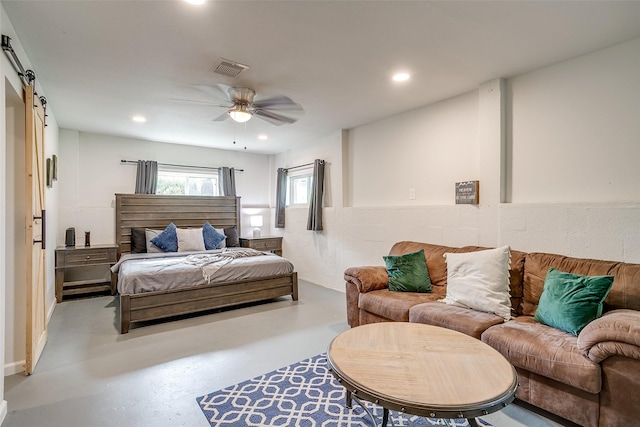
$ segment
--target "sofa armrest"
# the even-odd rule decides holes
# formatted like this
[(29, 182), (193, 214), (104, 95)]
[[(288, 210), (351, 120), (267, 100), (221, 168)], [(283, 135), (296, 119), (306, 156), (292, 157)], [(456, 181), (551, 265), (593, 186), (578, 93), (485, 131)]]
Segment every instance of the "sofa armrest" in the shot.
[(388, 287), (388, 275), (385, 267), (377, 266), (363, 266), (359, 267), (352, 267), (345, 270), (344, 275), (344, 279), (348, 282), (353, 283), (357, 288), (360, 293), (363, 293), (375, 290), (384, 289)]
[(623, 309), (610, 311), (587, 325), (579, 334), (577, 342), (579, 351), (587, 358), (595, 363), (599, 363), (611, 356), (617, 355), (634, 359), (640, 360), (640, 311)]

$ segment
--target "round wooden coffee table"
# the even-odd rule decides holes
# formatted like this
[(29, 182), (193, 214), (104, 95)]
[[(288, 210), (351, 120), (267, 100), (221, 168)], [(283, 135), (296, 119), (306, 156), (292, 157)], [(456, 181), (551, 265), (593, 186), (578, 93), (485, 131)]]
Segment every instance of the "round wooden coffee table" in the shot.
[[(466, 418), (471, 426), (477, 426), (476, 417), (502, 409), (514, 400), (517, 386), (517, 375), (513, 366), (497, 351), (481, 341), (456, 331), (428, 325), (403, 322), (383, 322), (355, 327), (340, 334), (330, 344), (327, 353), (328, 365), (333, 374), (347, 390), (346, 406), (351, 407), (352, 398), (368, 400), (383, 407), (382, 427), (387, 425), (389, 410), (431, 418), (451, 419)], [(363, 406), (374, 422), (373, 415)]]

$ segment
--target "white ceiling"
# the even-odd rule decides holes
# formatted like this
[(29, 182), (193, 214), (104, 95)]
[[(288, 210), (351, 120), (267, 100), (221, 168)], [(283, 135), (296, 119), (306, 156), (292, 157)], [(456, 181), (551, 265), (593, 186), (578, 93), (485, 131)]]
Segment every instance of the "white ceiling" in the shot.
[[(512, 76), (635, 38), (640, 36), (640, 1), (229, 1), (209, 0), (199, 8), (180, 0), (98, 1), (1, 1), (31, 62), (60, 127), (77, 130), (167, 142), (270, 153), (301, 146), (339, 129), (348, 129), (467, 92), (494, 78)], [(175, 101), (181, 99), (219, 102), (193, 86), (221, 84), (250, 86), (257, 91), (256, 99), (284, 94), (302, 105), (305, 111), (296, 123), (278, 127), (253, 117), (246, 125), (211, 121), (225, 110), (208, 105)], [(210, 70), (220, 57), (251, 66), (236, 79), (215, 74)], [(390, 76), (401, 69), (410, 72), (413, 79), (402, 84), (391, 83)], [(149, 120), (143, 124), (134, 123), (130, 118), (139, 113)], [(268, 134), (268, 141), (258, 141), (257, 134)]]

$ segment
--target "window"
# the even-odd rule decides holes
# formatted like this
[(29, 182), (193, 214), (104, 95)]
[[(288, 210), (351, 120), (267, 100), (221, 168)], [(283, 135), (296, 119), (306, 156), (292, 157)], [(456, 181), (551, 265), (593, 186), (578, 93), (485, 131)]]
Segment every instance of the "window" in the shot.
[(287, 195), (287, 205), (308, 205), (310, 200), (312, 181), (312, 174), (306, 173), (308, 174), (288, 176)]
[(218, 173), (213, 171), (209, 172), (176, 170), (163, 169), (158, 171), (158, 181), (156, 194), (163, 195), (190, 195), (219, 196), (218, 183)]

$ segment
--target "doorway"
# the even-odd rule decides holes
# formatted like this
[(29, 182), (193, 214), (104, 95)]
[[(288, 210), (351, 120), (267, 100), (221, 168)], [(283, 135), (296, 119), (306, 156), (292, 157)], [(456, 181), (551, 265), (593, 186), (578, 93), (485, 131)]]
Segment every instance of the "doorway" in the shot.
[(19, 94), (9, 80), (5, 78), (5, 136), (6, 146), (5, 169), (5, 203), (6, 227), (4, 247), (5, 261), (5, 294), (4, 309), (5, 331), (4, 341), (5, 357), (4, 374), (8, 375), (23, 372), (26, 354), (26, 287), (20, 285), (26, 282), (25, 211), (25, 188), (26, 184), (25, 175), (25, 105), (23, 100), (22, 87)]

